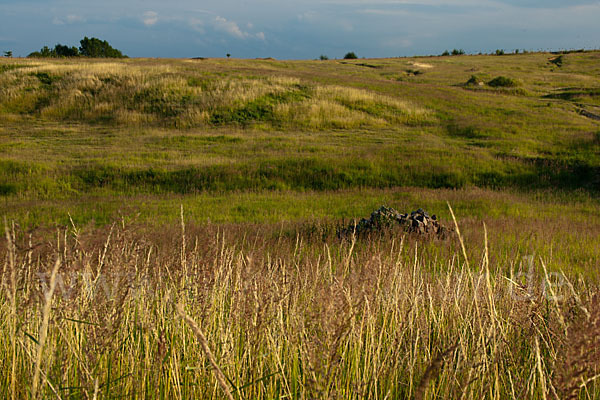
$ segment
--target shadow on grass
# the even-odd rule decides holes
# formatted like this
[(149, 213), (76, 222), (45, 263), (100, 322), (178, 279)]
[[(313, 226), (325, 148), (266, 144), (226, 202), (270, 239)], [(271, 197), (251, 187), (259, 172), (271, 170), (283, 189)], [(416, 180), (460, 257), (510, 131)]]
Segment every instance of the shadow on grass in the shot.
[(600, 186), (600, 166), (592, 165), (580, 160), (568, 162), (537, 158), (513, 160), (510, 168), (502, 170), (477, 170), (429, 168), (416, 169), (406, 165), (385, 165), (366, 162), (338, 163), (325, 160), (307, 159), (282, 159), (236, 165), (221, 165), (199, 168), (189, 168), (174, 170), (147, 169), (135, 170), (106, 166), (90, 166), (71, 171), (79, 190), (87, 190), (104, 187), (123, 192), (137, 191), (153, 193), (169, 193), (186, 194), (207, 191), (268, 190), (311, 190), (318, 191), (357, 188), (381, 188), (405, 186), (432, 188), (461, 188), (471, 186), (498, 189), (506, 188), (539, 189), (585, 190), (598, 193)]

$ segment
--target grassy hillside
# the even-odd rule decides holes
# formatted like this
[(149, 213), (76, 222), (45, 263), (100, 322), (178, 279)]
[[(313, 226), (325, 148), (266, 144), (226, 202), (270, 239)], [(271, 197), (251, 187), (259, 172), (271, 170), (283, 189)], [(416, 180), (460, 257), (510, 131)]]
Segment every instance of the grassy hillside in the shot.
[[(26, 200), (76, 199), (91, 195), (103, 197), (242, 191), (327, 191), (343, 189), (400, 187), (558, 189), (595, 192), (600, 185), (600, 127), (591, 116), (599, 114), (599, 52), (564, 54), (561, 68), (548, 61), (550, 55), (474, 56), (342, 61), (207, 60), (125, 60), (112, 62), (89, 60), (2, 60), (0, 66), (0, 193), (8, 207)], [(488, 85), (497, 77), (506, 77), (510, 87)]]
[[(241, 60), (0, 60), (0, 211), (6, 219), (0, 291), (0, 377), (0, 398), (25, 399), (201, 398), (222, 399), (441, 399), (599, 399), (600, 299), (600, 121), (600, 52), (564, 53), (560, 63), (551, 54), (314, 61)], [(335, 231), (384, 204), (405, 212), (422, 207), (459, 232), (442, 239), (392, 233), (340, 240)]]

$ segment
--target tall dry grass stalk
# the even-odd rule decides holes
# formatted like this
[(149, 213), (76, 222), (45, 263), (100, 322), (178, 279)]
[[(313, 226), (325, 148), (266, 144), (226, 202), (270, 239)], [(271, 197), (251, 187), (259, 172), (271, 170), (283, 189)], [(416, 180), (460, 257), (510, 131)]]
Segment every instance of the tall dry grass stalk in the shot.
[(439, 372), (445, 360), (445, 358), (452, 354), (456, 350), (459, 345), (457, 341), (457, 343), (451, 346), (447, 349), (438, 353), (438, 354), (430, 363), (424, 373), (418, 386), (416, 387), (414, 397), (415, 400), (424, 400), (427, 387), (432, 380), (439, 376)]
[[(461, 235), (460, 231), (455, 215), (449, 202), (447, 202), (448, 207), (450, 211), (454, 224), (456, 230), (457, 236), (460, 242), (462, 252), (467, 268), (470, 268), (467, 253), (463, 239), (462, 235)], [(487, 243), (487, 237), (486, 239), (486, 245)]]
[(193, 319), (185, 313), (184, 307), (181, 303), (177, 305), (177, 310), (180, 316), (190, 327), (199, 341), (205, 355), (208, 359), (210, 363), (218, 383), (224, 394), (229, 400), (233, 400), (234, 398), (230, 391), (224, 374), (218, 364), (211, 350), (208, 342), (203, 332)]
[(554, 381), (561, 399), (570, 400), (578, 399), (582, 388), (586, 393), (595, 392), (588, 385), (600, 378), (600, 294), (596, 293), (588, 302), (585, 308), (587, 312), (581, 312), (573, 323), (568, 327), (565, 340), (562, 347), (562, 357), (557, 361), (556, 374)]
[[(10, 278), (9, 287), (6, 289), (10, 303), (10, 326), (9, 335), (11, 342), (11, 346), (10, 357), (11, 361), (10, 384), (10, 395), (12, 400), (15, 400), (17, 395), (16, 390), (17, 379), (16, 378), (17, 352), (17, 342), (16, 338), (17, 324), (17, 274), (15, 262), (16, 250), (14, 243), (14, 223), (12, 231), (9, 228), (5, 218), (5, 235), (7, 243), (8, 274), (4, 273), (3, 276), (2, 282), (4, 282), (4, 276), (9, 274)], [(6, 264), (4, 269), (6, 272)]]
[[(572, 273), (566, 285), (555, 285), (551, 262), (530, 270), (526, 280), (519, 278), (520, 264), (501, 264), (508, 257), (486, 239), (487, 228), (481, 228), (481, 236), (460, 230), (463, 241), (428, 241), (408, 235), (400, 239), (388, 236), (342, 241), (336, 238), (317, 239), (279, 227), (199, 225), (182, 220), (180, 224), (164, 227), (159, 231), (119, 223), (99, 230), (73, 228), (57, 245), (34, 233), (32, 249), (28, 236), (10, 232), (6, 256), (6, 289), (0, 298), (0, 336), (15, 338), (0, 342), (0, 398), (34, 398), (49, 396), (65, 398), (154, 397), (187, 399), (213, 397), (257, 399), (386, 398), (535, 399), (557, 395), (574, 399), (583, 389), (591, 399), (598, 399), (596, 355), (598, 300), (593, 297), (598, 287)], [(467, 267), (464, 251), (476, 245), (482, 252), (470, 252), (470, 261), (481, 255), (480, 269)], [(42, 286), (38, 277), (49, 273), (49, 284)], [(449, 256), (441, 257), (440, 246), (448, 246)], [(9, 269), (16, 265), (12, 287)], [(20, 300), (14, 310), (14, 287)]]
[(60, 259), (58, 257), (51, 272), (49, 284), (48, 288), (45, 294), (45, 301), (42, 316), (42, 323), (39, 330), (37, 355), (35, 362), (35, 370), (32, 385), (32, 398), (37, 400), (38, 394), (38, 390), (40, 375), (42, 371), (42, 360), (48, 332), (48, 326), (50, 319), (52, 304), (52, 299), (56, 286), (56, 279), (59, 268), (61, 264)]

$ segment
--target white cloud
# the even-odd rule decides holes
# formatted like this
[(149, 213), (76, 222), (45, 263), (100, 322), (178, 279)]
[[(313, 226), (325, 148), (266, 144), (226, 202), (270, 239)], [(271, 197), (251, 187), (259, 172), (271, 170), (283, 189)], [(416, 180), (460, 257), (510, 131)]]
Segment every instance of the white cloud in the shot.
[(240, 39), (244, 39), (248, 37), (249, 33), (242, 31), (236, 22), (228, 20), (222, 17), (218, 16), (215, 19), (215, 27), (217, 30), (225, 32), (234, 37)]
[(316, 22), (318, 20), (318, 16), (319, 16), (316, 12), (310, 11), (306, 12), (298, 15), (297, 16), (298, 21), (310, 23)]
[(362, 5), (374, 7), (385, 7), (401, 5), (416, 5), (414, 4), (430, 6), (478, 6), (484, 4), (498, 4), (499, 2), (495, 0), (422, 0), (418, 1), (412, 0), (387, 0), (389, 1), (381, 0), (377, 1), (365, 0), (329, 0), (323, 4), (340, 5)]
[(194, 9), (189, 11), (202, 14), (210, 14), (214, 15), (215, 13), (213, 11), (202, 9)]
[(397, 16), (407, 16), (411, 14), (408, 11), (404, 10), (396, 10), (376, 9), (365, 9), (361, 10), (358, 10), (358, 13), (368, 14), (375, 15), (388, 16), (392, 15)]
[(204, 27), (204, 21), (198, 18), (193, 17), (188, 20), (188, 22), (190, 27), (194, 30), (202, 34), (206, 33), (205, 32)]
[(81, 22), (85, 22), (85, 18), (81, 16), (72, 14), (68, 15), (67, 14), (66, 21), (68, 23), (74, 23)]
[(142, 18), (144, 25), (148, 26), (152, 26), (155, 25), (158, 21), (158, 13), (154, 11), (147, 11), (143, 13)]
[(350, 21), (346, 20), (342, 20), (338, 22), (338, 24), (343, 31), (347, 32), (351, 32), (354, 30), (354, 26), (353, 25)]
[(70, 14), (63, 18), (55, 17), (54, 16), (52, 23), (55, 25), (59, 25), (72, 24), (85, 22), (86, 20), (85, 18), (79, 15), (74, 14)]
[[(410, 55), (420, 53), (438, 54), (446, 48), (463, 48), (468, 51), (492, 51), (498, 48), (561, 48), (598, 47), (600, 0), (316, 0), (284, 1), (262, 0), (249, 1), (219, 0), (179, 0), (172, 2), (153, 0), (105, 0), (98, 2), (75, 0), (0, 0), (0, 14), (5, 15), (0, 33), (15, 32), (15, 44), (9, 45), (16, 54), (24, 54), (39, 47), (40, 34), (59, 38), (62, 31), (92, 23), (97, 34), (105, 36), (104, 31), (126, 36), (131, 47), (123, 49), (132, 56), (153, 55), (182, 56), (192, 52), (186, 41), (203, 41), (194, 51), (207, 55), (221, 54), (225, 42), (227, 50), (239, 56), (271, 55), (278, 58), (312, 58), (320, 53), (340, 56), (350, 49), (363, 56)], [(560, 21), (560, 29), (556, 29), (556, 21)], [(149, 38), (149, 29), (156, 35)]]

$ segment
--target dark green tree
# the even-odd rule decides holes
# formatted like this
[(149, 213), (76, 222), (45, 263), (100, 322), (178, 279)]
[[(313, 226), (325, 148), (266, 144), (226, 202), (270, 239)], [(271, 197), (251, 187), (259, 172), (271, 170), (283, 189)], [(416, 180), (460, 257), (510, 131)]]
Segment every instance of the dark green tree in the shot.
[(55, 57), (56, 55), (54, 49), (50, 49), (48, 46), (44, 46), (40, 51), (36, 51), (29, 54), (28, 57), (33, 58), (44, 58)]
[(79, 52), (78, 48), (74, 46), (73, 47), (69, 47), (65, 45), (59, 44), (57, 44), (54, 49), (55, 55), (57, 57), (76, 57), (80, 55)]
[(80, 42), (80, 46), (79, 50), (81, 55), (86, 57), (101, 58), (122, 58), (126, 57), (118, 50), (113, 48), (107, 41), (103, 41), (97, 38), (91, 37), (93, 38), (84, 37)]
[(10, 58), (12, 58), (13, 53), (11, 52), (13, 51), (4, 51), (4, 56)]
[(353, 52), (348, 52), (344, 57), (344, 59), (356, 59), (359, 57)]
[(127, 57), (118, 50), (113, 48), (108, 42), (93, 37), (91, 38), (85, 37), (80, 41), (81, 47), (78, 48), (74, 46), (70, 47), (66, 45), (58, 44), (52, 49), (47, 46), (45, 46), (41, 49), (28, 55), (28, 57), (50, 58), (57, 57), (76, 57), (81, 56), (101, 58), (122, 58)]
[(69, 57), (76, 57), (80, 55), (77, 47), (70, 47), (62, 44), (58, 44), (52, 49), (47, 46), (45, 46), (39, 51), (34, 52), (28, 55), (28, 57), (46, 58)]

